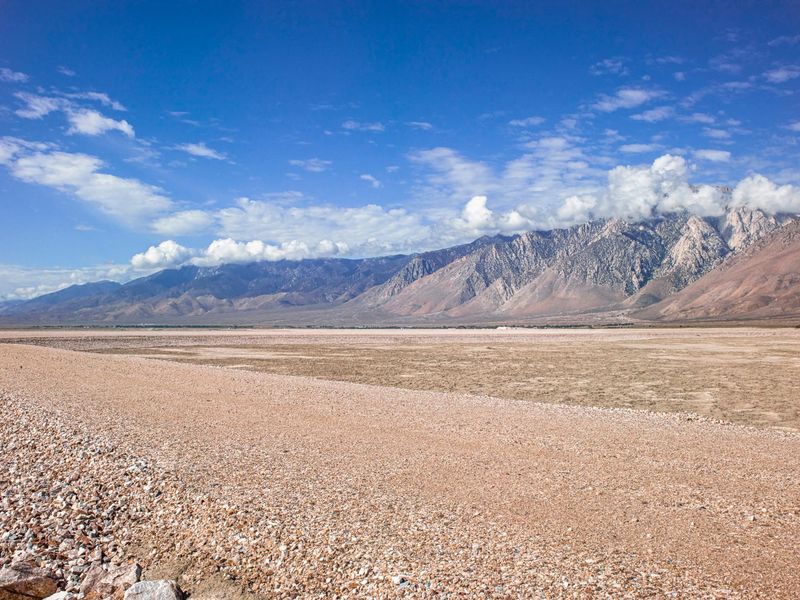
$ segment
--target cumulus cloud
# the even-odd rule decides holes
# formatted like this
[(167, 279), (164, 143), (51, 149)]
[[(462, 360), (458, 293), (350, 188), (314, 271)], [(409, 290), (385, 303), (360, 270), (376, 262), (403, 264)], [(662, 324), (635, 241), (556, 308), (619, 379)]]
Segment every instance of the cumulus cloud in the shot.
[(347, 120), (342, 123), (342, 128), (346, 130), (353, 131), (380, 132), (385, 131), (385, 124), (378, 122), (360, 122), (353, 120)]
[(734, 205), (761, 209), (771, 213), (800, 213), (800, 187), (792, 185), (779, 185), (760, 174), (754, 174), (740, 181), (734, 189), (732, 195)]
[(135, 270), (146, 270), (161, 269), (180, 265), (194, 256), (195, 252), (171, 240), (167, 240), (155, 246), (151, 246), (144, 252), (136, 254), (131, 258), (131, 264)]
[(187, 143), (176, 146), (177, 149), (193, 156), (218, 160), (226, 160), (226, 156), (223, 154), (216, 151), (209, 147), (203, 142), (197, 143)]
[(26, 74), (21, 72), (17, 72), (5, 67), (0, 67), (0, 81), (10, 82), (15, 83), (22, 83), (26, 82), (30, 77)]
[(214, 220), (213, 216), (206, 212), (201, 210), (187, 210), (178, 212), (156, 219), (153, 223), (151, 227), (153, 231), (163, 235), (175, 236), (188, 235), (200, 233), (206, 230), (213, 224)]
[(169, 210), (172, 206), (172, 202), (161, 189), (132, 178), (123, 178), (104, 172), (104, 163), (98, 158), (82, 153), (70, 153), (51, 149), (48, 145), (27, 142), (13, 138), (0, 138), (0, 163), (6, 166), (12, 176), (22, 181), (46, 186), (71, 194), (109, 216), (126, 224), (135, 225)]
[(714, 162), (728, 162), (731, 157), (731, 152), (712, 149), (700, 149), (694, 151), (693, 154), (695, 158)]
[(489, 233), (517, 233), (534, 228), (537, 224), (533, 219), (514, 209), (505, 212), (497, 213), (487, 207), (487, 196), (482, 195), (471, 198), (464, 207), (459, 218), (452, 221), (452, 225), (459, 229), (466, 230), (472, 237)]
[(360, 180), (364, 181), (370, 184), (374, 188), (380, 188), (382, 184), (378, 179), (373, 176), (369, 174), (360, 174)]
[(770, 83), (783, 83), (794, 79), (800, 77), (800, 66), (794, 65), (788, 65), (779, 67), (766, 72), (764, 76)]
[(319, 173), (327, 170), (333, 162), (317, 158), (311, 158), (302, 160), (297, 159), (289, 160), (289, 164), (295, 167), (301, 168), (309, 172)]
[(689, 166), (684, 158), (667, 154), (656, 159), (649, 167), (617, 166), (608, 173), (608, 187), (605, 195), (598, 204), (597, 215), (602, 216), (618, 216), (641, 219), (649, 217), (656, 213), (671, 212), (683, 209), (704, 216), (720, 215), (724, 210), (724, 200), (722, 192), (715, 187), (706, 185), (691, 186), (688, 179)]
[[(752, 209), (761, 209), (770, 213), (800, 213), (800, 187), (789, 185), (779, 185), (758, 174), (752, 175), (740, 181), (730, 195), (718, 186), (690, 184), (689, 180), (690, 166), (683, 157), (666, 154), (656, 159), (651, 165), (637, 166), (617, 166), (609, 171), (607, 188), (599, 195), (573, 196), (566, 199), (559, 210), (558, 217), (563, 222), (580, 222), (595, 218), (620, 217), (636, 220), (648, 218), (655, 215), (684, 210), (700, 216), (720, 216), (729, 206), (746, 206)], [(724, 151), (721, 155), (707, 154), (704, 158), (708, 160), (726, 160)], [(710, 154), (718, 151), (703, 151)]]
[(185, 247), (172, 240), (167, 240), (133, 256), (130, 261), (133, 268), (140, 271), (149, 271), (180, 266), (188, 264), (207, 267), (223, 264), (286, 260), (326, 257), (347, 253), (349, 249), (346, 243), (333, 241), (325, 239), (312, 246), (304, 242), (294, 240), (280, 244), (271, 244), (258, 240), (244, 242), (225, 238), (212, 241), (205, 249), (194, 249)]
[(108, 131), (117, 130), (129, 137), (135, 137), (134, 129), (127, 121), (123, 120), (118, 121), (104, 116), (99, 112), (89, 109), (81, 109), (77, 110), (68, 110), (66, 114), (70, 127), (67, 133), (94, 136), (103, 134)]
[(612, 112), (621, 109), (635, 108), (652, 100), (664, 96), (663, 92), (658, 90), (638, 88), (622, 88), (612, 95), (602, 95), (599, 99), (592, 107), (602, 112)]

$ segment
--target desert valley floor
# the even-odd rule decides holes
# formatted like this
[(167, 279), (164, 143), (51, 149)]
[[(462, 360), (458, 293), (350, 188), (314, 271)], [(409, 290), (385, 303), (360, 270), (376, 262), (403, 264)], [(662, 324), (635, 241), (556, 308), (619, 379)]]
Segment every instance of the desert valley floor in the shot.
[(141, 563), (149, 577), (174, 576), (195, 598), (282, 597), (731, 597), (796, 598), (800, 593), (800, 329), (673, 329), (611, 330), (38, 330), (0, 331), (0, 565), (25, 552), (62, 569), (64, 579), (75, 582), (91, 560)]

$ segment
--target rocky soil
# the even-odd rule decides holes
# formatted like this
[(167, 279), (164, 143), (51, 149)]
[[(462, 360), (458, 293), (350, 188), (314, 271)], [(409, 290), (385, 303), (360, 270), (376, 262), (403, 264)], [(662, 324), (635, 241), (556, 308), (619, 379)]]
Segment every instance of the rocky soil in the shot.
[(800, 590), (798, 535), (800, 531), (800, 436), (630, 411), (557, 407), (489, 398), (392, 389), (17, 345), (0, 345), (0, 564), (29, 560), (55, 573), (59, 588), (76, 594), (99, 564), (108, 569), (142, 564), (145, 579), (174, 579), (194, 597), (575, 597), (796, 597)]

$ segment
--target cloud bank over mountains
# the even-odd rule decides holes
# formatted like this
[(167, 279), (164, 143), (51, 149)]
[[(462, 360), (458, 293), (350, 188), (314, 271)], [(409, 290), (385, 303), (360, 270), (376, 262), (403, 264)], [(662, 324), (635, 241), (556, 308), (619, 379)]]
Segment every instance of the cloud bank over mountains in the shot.
[[(421, 251), (466, 242), (482, 235), (513, 234), (530, 230), (560, 228), (599, 218), (643, 219), (683, 209), (699, 216), (719, 216), (730, 206), (744, 206), (773, 213), (800, 213), (800, 187), (780, 185), (757, 173), (741, 179), (729, 193), (718, 186), (691, 183), (690, 177), (703, 173), (685, 157), (667, 153), (645, 165), (618, 165), (604, 171), (593, 165), (585, 152), (565, 137), (545, 137), (526, 143), (523, 154), (496, 171), (485, 163), (470, 161), (452, 149), (441, 147), (417, 151), (408, 157), (426, 173), (416, 193), (418, 198), (431, 197), (434, 205), (411, 201), (402, 208), (389, 208), (374, 204), (346, 207), (315, 203), (298, 192), (264, 199), (239, 198), (225, 208), (178, 210), (180, 205), (162, 189), (135, 179), (113, 175), (98, 157), (60, 150), (56, 145), (8, 137), (0, 138), (0, 161), (16, 179), (61, 190), (125, 225), (169, 238), (132, 257), (130, 265), (134, 271), (147, 271), (186, 264), (205, 265), (262, 260), (298, 259), (331, 256), (363, 256)], [(218, 235), (206, 248), (189, 248), (171, 238), (200, 234)], [(726, 151), (697, 151), (698, 160), (725, 161)], [(493, 202), (510, 208), (492, 209)]]
[[(635, 221), (684, 210), (699, 216), (721, 216), (728, 208), (745, 207), (773, 213), (800, 213), (800, 187), (776, 184), (764, 176), (755, 174), (745, 177), (732, 189), (706, 184), (692, 184), (689, 178), (693, 166), (683, 157), (665, 154), (648, 165), (615, 167), (607, 172), (607, 185), (592, 194), (567, 196), (554, 212), (545, 213), (535, 206), (520, 205), (508, 211), (491, 210), (488, 195), (475, 195), (464, 204), (460, 212), (444, 211), (435, 213), (411, 212), (405, 209), (386, 210), (376, 205), (347, 209), (321, 206), (287, 207), (279, 203), (240, 198), (234, 205), (213, 215), (204, 213), (209, 222), (217, 221), (216, 231), (228, 237), (215, 240), (205, 249), (191, 249), (169, 239), (136, 255), (131, 262), (134, 269), (149, 270), (189, 264), (208, 266), (234, 262), (311, 258), (348, 255), (361, 256), (432, 248), (471, 240), (481, 235), (514, 234), (534, 229), (549, 229), (569, 226), (600, 218), (621, 218)], [(443, 159), (458, 171), (459, 166), (452, 163), (452, 156), (438, 150), (436, 160)], [(200, 215), (188, 214), (186, 220), (201, 219)], [(263, 242), (259, 237), (278, 241), (274, 243)], [(332, 232), (339, 237), (325, 237)]]

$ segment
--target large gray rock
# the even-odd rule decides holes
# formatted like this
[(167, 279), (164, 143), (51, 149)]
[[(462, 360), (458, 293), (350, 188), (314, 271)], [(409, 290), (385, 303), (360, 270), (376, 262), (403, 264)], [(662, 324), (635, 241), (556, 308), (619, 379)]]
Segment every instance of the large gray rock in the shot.
[(17, 563), (0, 569), (0, 600), (39, 600), (55, 594), (57, 590), (57, 581), (53, 574), (48, 571), (27, 563)]
[(117, 600), (123, 600), (125, 591), (139, 581), (141, 574), (141, 567), (135, 563), (125, 565), (115, 566), (105, 569), (99, 565), (93, 566), (85, 575), (80, 587), (80, 591), (84, 596), (84, 600), (90, 600), (110, 598)]
[(183, 600), (184, 594), (175, 581), (169, 580), (156, 580), (154, 581), (141, 581), (128, 588), (124, 595), (124, 600)]

